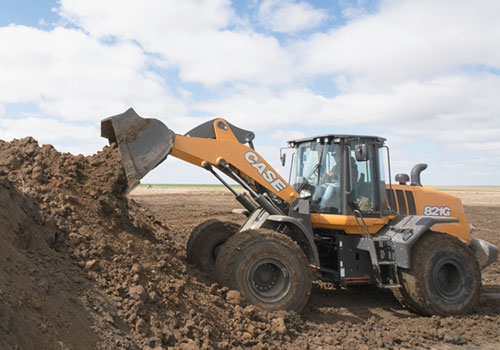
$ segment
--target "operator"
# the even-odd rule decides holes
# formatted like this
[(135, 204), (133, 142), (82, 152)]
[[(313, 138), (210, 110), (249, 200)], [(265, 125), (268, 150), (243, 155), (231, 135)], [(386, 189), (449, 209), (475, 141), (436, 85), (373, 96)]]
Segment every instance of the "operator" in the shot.
[(341, 152), (337, 151), (333, 155), (335, 163), (325, 177), (325, 182), (328, 183), (338, 182), (340, 181), (341, 173)]
[[(339, 214), (341, 206), (340, 181), (342, 172), (341, 163), (342, 153), (339, 149), (335, 152), (329, 153), (327, 158), (324, 160), (325, 170), (321, 179), (321, 185), (315, 193), (319, 206), (318, 209), (320, 212), (324, 212), (332, 214)], [(329, 170), (325, 163), (334, 163)]]

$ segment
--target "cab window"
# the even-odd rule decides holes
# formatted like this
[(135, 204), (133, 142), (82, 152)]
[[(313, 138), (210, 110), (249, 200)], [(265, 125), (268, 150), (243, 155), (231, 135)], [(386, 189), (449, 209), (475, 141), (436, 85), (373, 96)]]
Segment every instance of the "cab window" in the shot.
[(297, 147), (293, 165), (292, 167), (291, 180), (292, 187), (296, 190), (305, 189), (309, 190), (311, 186), (315, 186), (318, 180), (318, 173), (321, 149), (316, 142), (306, 142), (301, 144)]
[(368, 160), (364, 161), (357, 161), (354, 153), (355, 146), (358, 142), (350, 144), (350, 158), (351, 166), (350, 175), (352, 182), (352, 191), (349, 199), (356, 209), (358, 209), (365, 214), (376, 214), (380, 211), (377, 193), (378, 187), (376, 160), (377, 159), (375, 149), (373, 145), (368, 145)]

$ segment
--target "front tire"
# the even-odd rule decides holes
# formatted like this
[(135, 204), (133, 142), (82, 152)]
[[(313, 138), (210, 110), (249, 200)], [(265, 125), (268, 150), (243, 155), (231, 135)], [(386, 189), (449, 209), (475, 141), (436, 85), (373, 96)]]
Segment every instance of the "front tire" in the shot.
[(274, 231), (261, 229), (241, 232), (230, 238), (222, 248), (216, 260), (216, 272), (220, 283), (239, 291), (248, 302), (268, 311), (281, 310), (292, 310), (299, 312), (303, 309), (309, 299), (312, 283), (312, 272), (307, 259), (300, 247), (289, 237)]
[(481, 282), (480, 270), (471, 250), (463, 243), (456, 238), (446, 234), (434, 232), (427, 232), (412, 248), (411, 269), (398, 269), (399, 277), (402, 287), (394, 292), (397, 299), (405, 306), (418, 313), (425, 315), (439, 315), (444, 316), (459, 315), (469, 313), (478, 302)]
[(186, 252), (188, 262), (196, 266), (202, 271), (208, 274), (209, 276), (214, 277), (215, 265), (216, 257), (222, 245), (232, 236), (236, 233), (239, 228), (239, 225), (229, 222), (224, 222), (214, 219), (210, 219), (200, 224), (193, 229), (187, 243)]

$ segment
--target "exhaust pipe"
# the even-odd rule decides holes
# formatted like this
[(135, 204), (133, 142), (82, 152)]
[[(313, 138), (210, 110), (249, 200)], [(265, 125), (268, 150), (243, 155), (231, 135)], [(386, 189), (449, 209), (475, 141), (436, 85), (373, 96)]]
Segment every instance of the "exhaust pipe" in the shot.
[(422, 187), (420, 176), (421, 172), (427, 168), (429, 166), (426, 164), (420, 163), (422, 164), (417, 164), (412, 168), (411, 173), (411, 186), (417, 186)]
[(132, 108), (123, 113), (101, 120), (101, 136), (107, 138), (110, 144), (114, 143), (118, 144), (122, 157), (122, 163), (127, 177), (128, 185), (127, 192), (129, 192), (139, 184), (141, 179), (154, 168), (164, 161), (170, 153), (173, 147), (175, 139), (175, 133), (168, 128), (164, 123), (156, 119), (140, 117)]

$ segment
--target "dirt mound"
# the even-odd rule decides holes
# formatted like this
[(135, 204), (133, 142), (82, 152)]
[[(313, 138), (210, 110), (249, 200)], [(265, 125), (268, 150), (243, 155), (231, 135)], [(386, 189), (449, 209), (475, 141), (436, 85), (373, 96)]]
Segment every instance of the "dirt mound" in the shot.
[(6, 178), (0, 178), (0, 349), (44, 349), (63, 348), (93, 349), (97, 339), (92, 327), (99, 324), (99, 317), (93, 310), (91, 305), (83, 299), (87, 296), (96, 295), (97, 291), (82, 277), (78, 268), (51, 248), (55, 240), (57, 229), (54, 223), (41, 213), (36, 200), (20, 192)]
[[(237, 293), (203, 283), (188, 272), (179, 246), (171, 239), (169, 230), (144, 209), (125, 197), (126, 182), (118, 149), (112, 145), (89, 157), (58, 152), (50, 145), (39, 146), (32, 137), (10, 142), (0, 142), (0, 173), (1, 187), (0, 208), (4, 209), (0, 219), (2, 249), (10, 250), (1, 259), (12, 259), (3, 266), (13, 266), (2, 271), (0, 282), (0, 330), (4, 348), (34, 348), (37, 343), (49, 348), (116, 348), (179, 347), (183, 349), (224, 349), (253, 346), (257, 348), (278, 348), (283, 341), (289, 341), (300, 323), (292, 313), (261, 313), (253, 307), (244, 305)], [(33, 295), (16, 296), (22, 289)]]

